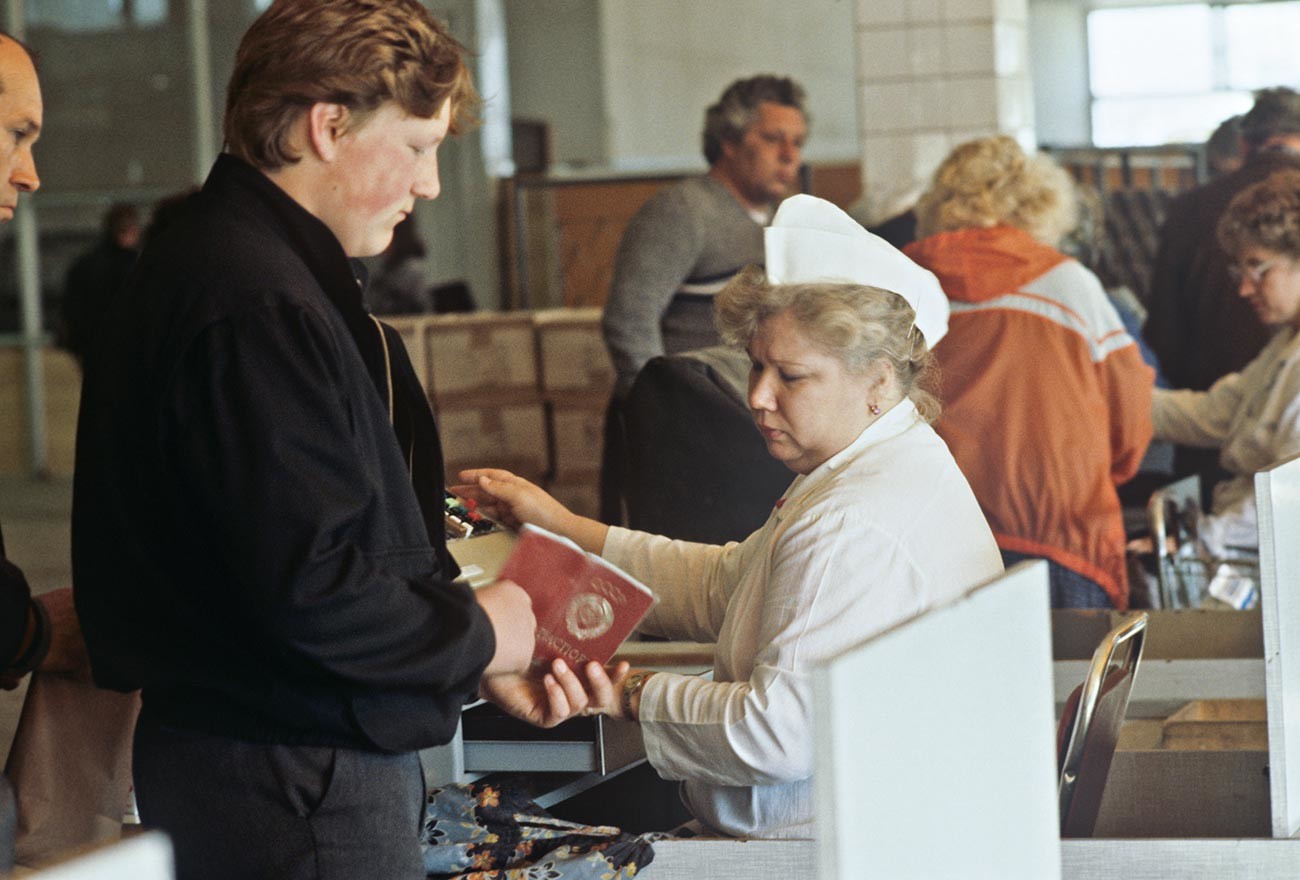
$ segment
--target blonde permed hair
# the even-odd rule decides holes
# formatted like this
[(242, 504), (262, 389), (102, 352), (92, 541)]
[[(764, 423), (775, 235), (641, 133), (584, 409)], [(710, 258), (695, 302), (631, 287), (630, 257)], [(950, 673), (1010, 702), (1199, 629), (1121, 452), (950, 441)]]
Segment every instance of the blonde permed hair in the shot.
[(1046, 156), (1027, 156), (1015, 140), (1007, 136), (995, 136), (970, 141), (955, 148), (935, 172), (928, 190), (922, 195), (916, 207), (919, 237), (966, 228), (986, 228), (1005, 224), (1021, 229), (1043, 243), (1055, 248), (1077, 222), (1077, 208), (1074, 187), (1070, 176)]
[(715, 321), (723, 341), (734, 348), (746, 348), (763, 321), (788, 311), (822, 351), (840, 360), (850, 372), (863, 373), (876, 361), (883, 361), (892, 368), (902, 394), (912, 400), (921, 416), (930, 423), (940, 415), (940, 402), (930, 389), (936, 385), (936, 369), (922, 333), (915, 328), (915, 310), (898, 294), (875, 287), (845, 283), (770, 284), (761, 268), (751, 266), (744, 270), (715, 297)]
[(1300, 171), (1288, 170), (1277, 172), (1242, 191), (1233, 198), (1217, 226), (1218, 239), (1225, 252), (1237, 258), (1248, 248), (1253, 246), (1281, 254), (1293, 260), (1300, 259)]

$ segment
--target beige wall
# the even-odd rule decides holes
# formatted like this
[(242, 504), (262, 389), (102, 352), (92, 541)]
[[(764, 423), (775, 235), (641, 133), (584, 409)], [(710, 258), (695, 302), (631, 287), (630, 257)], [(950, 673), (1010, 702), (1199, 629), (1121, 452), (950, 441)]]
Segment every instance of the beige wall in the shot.
[(1004, 132), (1017, 137), (1027, 149), (1035, 146), (1033, 101), (1030, 74), (1026, 0), (857, 0), (857, 76), (863, 176), (868, 219), (878, 222), (905, 208), (953, 146), (975, 137)]
[(792, 75), (806, 87), (813, 126), (805, 156), (811, 161), (846, 159), (859, 154), (854, 82), (853, 3), (842, 0), (737, 0), (725, 4), (692, 0), (657, 0), (653, 3), (600, 0), (605, 111), (610, 164), (615, 167), (684, 169), (704, 165), (700, 143), (703, 111), (733, 79), (760, 73)]
[[(71, 475), (73, 468), (76, 423), (81, 381), (79, 368), (71, 356), (61, 350), (47, 349), (44, 353), (46, 432), (46, 455), (50, 473), (54, 475)], [(27, 406), (25, 400), (25, 379), (22, 349), (4, 347), (0, 352), (0, 415), (0, 475), (29, 474)]]

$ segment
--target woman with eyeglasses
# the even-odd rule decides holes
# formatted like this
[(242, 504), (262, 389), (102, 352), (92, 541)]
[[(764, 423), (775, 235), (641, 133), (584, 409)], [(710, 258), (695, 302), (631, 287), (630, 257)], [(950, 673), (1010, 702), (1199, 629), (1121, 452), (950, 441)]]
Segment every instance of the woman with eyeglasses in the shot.
[(1220, 449), (1220, 465), (1234, 476), (1214, 487), (1210, 514), (1202, 519), (1198, 533), (1210, 555), (1223, 558), (1231, 548), (1253, 550), (1258, 547), (1253, 475), (1258, 471), (1300, 453), (1300, 275), (1300, 171), (1281, 171), (1237, 194), (1217, 226), (1218, 241), (1235, 263), (1231, 271), (1239, 295), (1248, 302), (1265, 325), (1277, 329), (1269, 344), (1242, 371), (1224, 376), (1206, 391), (1156, 389), (1152, 404), (1155, 436), (1191, 446)]

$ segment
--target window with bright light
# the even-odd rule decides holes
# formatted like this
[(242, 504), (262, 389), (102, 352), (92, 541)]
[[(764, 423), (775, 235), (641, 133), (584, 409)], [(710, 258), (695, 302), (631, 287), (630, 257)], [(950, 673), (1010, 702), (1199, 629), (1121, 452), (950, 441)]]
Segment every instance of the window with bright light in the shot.
[(158, 25), (167, 21), (167, 0), (56, 0), (26, 0), (26, 20), (29, 27), (46, 28), (74, 33), (88, 33), (118, 30), (128, 25), (139, 27)]
[(1244, 3), (1204, 3), (1096, 9), (1087, 14), (1093, 139), (1096, 146), (1130, 146), (1203, 141), (1222, 120), (1250, 109), (1253, 89), (1279, 85), (1300, 87), (1300, 51), (1295, 40), (1300, 33), (1300, 0)]

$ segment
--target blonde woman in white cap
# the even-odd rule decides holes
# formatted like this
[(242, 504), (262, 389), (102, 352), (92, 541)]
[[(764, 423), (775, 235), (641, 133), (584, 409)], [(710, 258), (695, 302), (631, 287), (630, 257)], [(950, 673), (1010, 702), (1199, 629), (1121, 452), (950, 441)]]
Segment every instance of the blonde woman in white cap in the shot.
[(506, 517), (563, 533), (646, 582), (660, 598), (642, 630), (671, 638), (717, 642), (713, 680), (641, 670), (587, 668), (592, 711), (640, 722), (649, 760), (661, 777), (683, 781), (683, 800), (711, 832), (762, 837), (804, 837), (814, 832), (811, 670), (827, 658), (1002, 571), (999, 553), (973, 495), (944, 444), (928, 425), (937, 404), (923, 388), (930, 346), (946, 330), (947, 304), (934, 278), (830, 204), (806, 195), (786, 200), (765, 236), (767, 274), (750, 269), (718, 295), (716, 311), (723, 338), (747, 350), (752, 363), (748, 404), (770, 453), (798, 475), (763, 527), (742, 542), (719, 546), (683, 542), (606, 525), (574, 515), (535, 486), (501, 470), (466, 471), (467, 488)]

